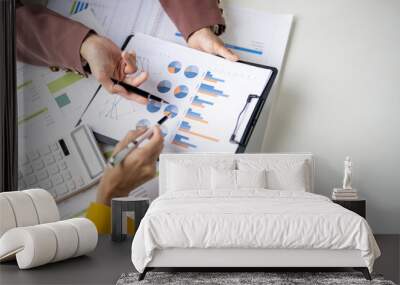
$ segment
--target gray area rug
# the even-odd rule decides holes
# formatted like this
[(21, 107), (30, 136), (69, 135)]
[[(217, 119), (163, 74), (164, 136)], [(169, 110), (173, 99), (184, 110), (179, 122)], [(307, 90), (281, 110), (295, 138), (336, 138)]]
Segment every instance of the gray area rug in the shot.
[(215, 285), (220, 284), (224, 285), (247, 284), (289, 285), (294, 284), (322, 284), (337, 285), (357, 284), (396, 285), (392, 281), (384, 280), (381, 275), (372, 275), (373, 281), (366, 280), (361, 273), (357, 272), (275, 272), (196, 272), (148, 272), (144, 280), (138, 281), (139, 273), (132, 273), (122, 274), (116, 285), (129, 285), (138, 284), (142, 285), (149, 284), (155, 284), (159, 285), (168, 284), (174, 285), (193, 284), (211, 284)]

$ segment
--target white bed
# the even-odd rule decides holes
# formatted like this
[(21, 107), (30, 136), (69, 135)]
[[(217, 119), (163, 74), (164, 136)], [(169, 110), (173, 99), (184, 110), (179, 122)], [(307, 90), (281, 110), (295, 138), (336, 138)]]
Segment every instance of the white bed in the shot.
[[(247, 267), (352, 267), (361, 269), (368, 279), (374, 260), (379, 256), (380, 252), (367, 222), (360, 216), (332, 202), (327, 198), (313, 193), (314, 162), (311, 154), (165, 154), (160, 157), (160, 197), (153, 202), (141, 223), (135, 236), (132, 246), (132, 261), (137, 270), (142, 273), (141, 279), (149, 269), (157, 267), (235, 267), (239, 269)], [(225, 173), (234, 175), (234, 186), (230, 185), (229, 178)], [(261, 177), (267, 181), (265, 186), (261, 187), (257, 181), (262, 181)], [(266, 169), (265, 175), (260, 169)]]

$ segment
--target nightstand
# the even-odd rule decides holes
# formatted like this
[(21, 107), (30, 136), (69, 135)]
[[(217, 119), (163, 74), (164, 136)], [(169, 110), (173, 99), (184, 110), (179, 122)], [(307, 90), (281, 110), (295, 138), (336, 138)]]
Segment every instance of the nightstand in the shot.
[(129, 197), (125, 197), (113, 198), (111, 202), (112, 218), (112, 233), (111, 235), (112, 241), (117, 241), (119, 242), (124, 240), (127, 238), (127, 234), (123, 233), (124, 223), (126, 223), (126, 212), (134, 212), (134, 216), (136, 228), (138, 228), (140, 223), (144, 216), (150, 204), (150, 198), (144, 198), (127, 196)]
[(338, 204), (347, 209), (356, 213), (364, 218), (366, 218), (366, 200), (364, 199), (359, 199), (355, 200), (331, 200), (335, 203)]

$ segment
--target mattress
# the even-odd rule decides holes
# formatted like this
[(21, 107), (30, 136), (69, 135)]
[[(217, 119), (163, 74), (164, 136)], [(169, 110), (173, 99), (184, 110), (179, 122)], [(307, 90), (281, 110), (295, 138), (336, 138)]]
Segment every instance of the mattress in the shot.
[(216, 248), (277, 249), (308, 249), (359, 250), (367, 267), (372, 271), (374, 260), (379, 256), (380, 252), (368, 223), (360, 216), (334, 203), (326, 197), (308, 192), (268, 190), (262, 189), (243, 189), (239, 191), (200, 192), (196, 190), (175, 192), (168, 192), (155, 200), (150, 207), (139, 227), (132, 243), (132, 261), (136, 269), (141, 273), (152, 259), (156, 250), (174, 248), (197, 248), (201, 249)]

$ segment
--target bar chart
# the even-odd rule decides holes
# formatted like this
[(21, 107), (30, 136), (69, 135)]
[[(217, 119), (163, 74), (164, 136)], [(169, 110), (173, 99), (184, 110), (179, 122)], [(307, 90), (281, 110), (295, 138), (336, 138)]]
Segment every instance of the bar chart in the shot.
[(208, 124), (208, 120), (207, 122), (199, 111), (195, 111), (191, 108), (189, 108), (185, 116), (185, 118), (199, 122), (204, 124)]
[(216, 97), (220, 96), (221, 97), (229, 97), (229, 95), (225, 94), (224, 94), (223, 90), (219, 90), (217, 89), (212, 85), (205, 83), (201, 83), (199, 88), (198, 91), (199, 94), (207, 96)]
[(178, 134), (175, 134), (174, 138), (171, 143), (172, 144), (185, 149), (191, 149), (189, 148), (196, 149), (197, 147), (197, 145), (187, 142), (190, 141), (189, 137), (183, 135), (176, 133)]
[(191, 103), (191, 105), (197, 107), (201, 108), (205, 108), (206, 105), (210, 106), (214, 105), (214, 103), (210, 101), (204, 99), (197, 95), (195, 95)]
[(200, 138), (215, 142), (218, 142), (219, 140), (219, 139), (212, 136), (207, 135), (194, 131), (191, 130), (192, 127), (189, 122), (185, 121), (182, 121), (178, 129), (180, 131), (191, 135), (196, 136)]

